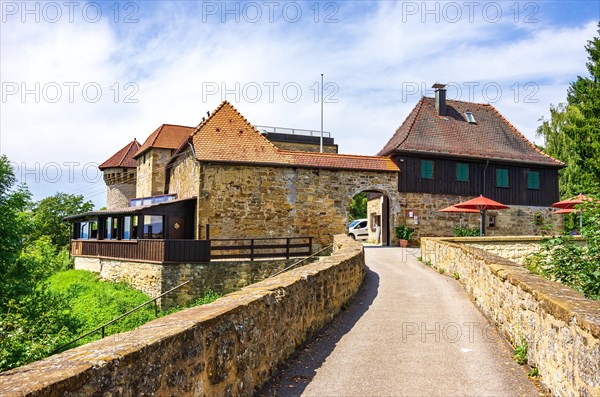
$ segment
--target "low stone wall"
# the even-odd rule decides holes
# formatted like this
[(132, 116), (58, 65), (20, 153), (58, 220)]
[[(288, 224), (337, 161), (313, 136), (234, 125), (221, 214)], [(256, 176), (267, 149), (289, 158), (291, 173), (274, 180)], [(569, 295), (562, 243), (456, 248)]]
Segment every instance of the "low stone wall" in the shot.
[(449, 274), (457, 274), (465, 288), (488, 318), (495, 322), (498, 328), (514, 346), (521, 344), (522, 338), (528, 343), (528, 363), (538, 368), (543, 383), (557, 396), (600, 396), (600, 302), (587, 299), (581, 294), (563, 285), (532, 274), (519, 264), (480, 249), (438, 238), (423, 238), (421, 246), (422, 259)]
[(286, 268), (292, 264), (298, 262), (302, 258), (270, 260), (244, 261), (219, 261), (197, 264), (157, 264), (122, 260), (75, 257), (75, 269), (87, 270), (97, 272), (102, 279), (114, 282), (125, 282), (134, 288), (143, 292), (152, 297), (157, 296), (189, 280), (189, 283), (160, 299), (159, 304), (164, 309), (184, 305), (202, 296), (209, 290), (216, 292), (222, 295), (236, 291), (244, 287), (260, 281)]
[(309, 336), (329, 322), (358, 289), (365, 275), (364, 253), (362, 246), (346, 236), (334, 236), (335, 250), (332, 255), (316, 263), (292, 270), (223, 297), (210, 304), (185, 310), (150, 322), (136, 330), (111, 336), (28, 365), (0, 374), (0, 396), (79, 396), (100, 395), (139, 396), (143, 395), (180, 396), (250, 396), (271, 377), (276, 368), (286, 360)]
[[(523, 265), (525, 257), (540, 250), (542, 243), (548, 236), (495, 236), (493, 237), (462, 237), (464, 238), (453, 237), (445, 238), (444, 241), (452, 242), (466, 245), (474, 248), (478, 248), (501, 257), (518, 263)], [(573, 239), (579, 244), (585, 244), (585, 242), (580, 236)]]

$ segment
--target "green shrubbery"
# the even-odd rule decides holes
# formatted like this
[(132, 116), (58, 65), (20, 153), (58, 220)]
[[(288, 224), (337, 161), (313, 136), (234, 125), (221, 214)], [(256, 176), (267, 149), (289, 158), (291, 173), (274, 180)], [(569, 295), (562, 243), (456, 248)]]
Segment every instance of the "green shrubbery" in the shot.
[(479, 236), (480, 232), (478, 228), (471, 228), (455, 227), (454, 230), (454, 236), (457, 237), (470, 237)]
[[(82, 270), (65, 270), (51, 275), (42, 285), (13, 305), (9, 304), (7, 310), (0, 318), (0, 371), (12, 368), (47, 357), (57, 348), (102, 325), (151, 299), (148, 295), (133, 289), (124, 283), (116, 283), (99, 280), (95, 273)], [(109, 335), (132, 330), (155, 318), (154, 304), (149, 304), (105, 328), (105, 335)], [(190, 307), (206, 304), (218, 299), (220, 295), (212, 291), (208, 291), (204, 296), (185, 306)], [(101, 338), (102, 333), (98, 332), (68, 346), (69, 349)], [(174, 308), (168, 311), (158, 310), (159, 317), (181, 310), (183, 308)]]
[[(26, 185), (18, 185), (14, 173), (6, 156), (0, 157), (0, 372), (26, 364), (46, 357), (62, 345), (130, 310), (149, 299), (146, 295), (123, 284), (97, 281), (95, 273), (71, 270), (72, 262), (68, 254), (70, 234), (69, 224), (62, 219), (66, 215), (88, 211), (94, 206), (81, 196), (58, 193), (34, 204)], [(154, 309), (150, 304), (106, 329), (107, 335), (130, 330), (154, 318)], [(202, 304), (215, 300), (219, 296), (211, 292), (193, 304)], [(80, 344), (99, 338), (98, 334), (76, 343)], [(159, 316), (166, 314), (159, 311)]]
[[(77, 322), (76, 337), (89, 331), (111, 320), (141, 304), (151, 299), (148, 295), (133, 289), (124, 283), (115, 283), (98, 280), (95, 273), (82, 270), (69, 270), (54, 274), (48, 280), (48, 290), (52, 293), (62, 296), (66, 309), (70, 310), (70, 314)], [(153, 305), (147, 305), (106, 328), (105, 335), (109, 335), (127, 331), (135, 328), (155, 318)], [(100, 338), (100, 332), (69, 346), (72, 347), (86, 343)]]
[(580, 244), (574, 241), (573, 237), (569, 235), (555, 236), (544, 241), (540, 251), (529, 256), (525, 261), (525, 266), (532, 272), (562, 283), (571, 287), (592, 299), (600, 299), (600, 204), (596, 202), (592, 202), (581, 205), (584, 218), (584, 226), (581, 232), (586, 239), (585, 244)]

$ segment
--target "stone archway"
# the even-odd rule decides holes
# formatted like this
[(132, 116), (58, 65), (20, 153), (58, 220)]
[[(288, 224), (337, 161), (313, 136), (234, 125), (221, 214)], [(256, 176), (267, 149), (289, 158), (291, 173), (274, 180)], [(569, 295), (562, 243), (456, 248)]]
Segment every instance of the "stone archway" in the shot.
[[(383, 246), (391, 246), (391, 241), (392, 231), (390, 226), (394, 222), (391, 220), (390, 201), (391, 201), (387, 193), (376, 189), (371, 189), (367, 190), (363, 190), (353, 195), (351, 202), (360, 194), (364, 193), (366, 197), (366, 201), (364, 205), (364, 216), (361, 215), (360, 218), (367, 218), (367, 224), (368, 236), (365, 237), (367, 242), (371, 243), (380, 244)], [(350, 207), (346, 210), (350, 218)]]
[(309, 236), (313, 238), (314, 250), (330, 245), (334, 235), (348, 233), (348, 209), (353, 196), (362, 191), (380, 192), (389, 199), (388, 231), (390, 243), (394, 243), (396, 239), (392, 232), (397, 223), (400, 211), (398, 195), (398, 173), (391, 171), (385, 171), (254, 166), (235, 164), (211, 164), (203, 166), (200, 184), (202, 192), (210, 192), (198, 200), (197, 230), (201, 231), (206, 224), (211, 224), (211, 238), (247, 238)]

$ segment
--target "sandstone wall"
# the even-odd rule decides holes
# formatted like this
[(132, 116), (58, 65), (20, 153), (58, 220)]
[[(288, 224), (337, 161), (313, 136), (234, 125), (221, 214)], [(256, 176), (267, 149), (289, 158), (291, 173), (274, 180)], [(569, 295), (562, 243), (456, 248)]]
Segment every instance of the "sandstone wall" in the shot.
[[(474, 248), (478, 248), (493, 254), (520, 264), (523, 264), (526, 256), (532, 253), (539, 251), (543, 240), (548, 237), (540, 236), (497, 236), (495, 237), (481, 237), (459, 238), (445, 239), (448, 241), (460, 243)], [(581, 244), (585, 243), (581, 237), (574, 237), (575, 241)]]
[(127, 207), (129, 206), (129, 199), (134, 198), (136, 193), (136, 170), (132, 168), (111, 168), (103, 170), (103, 177), (104, 181), (107, 186), (107, 209), (111, 210), (111, 209)]
[[(367, 190), (380, 191), (390, 197), (391, 214), (398, 214), (397, 199), (397, 174), (392, 172), (376, 172), (274, 167), (224, 164), (201, 165), (200, 178), (200, 190), (209, 192), (209, 196), (198, 199), (197, 224), (198, 235), (204, 238), (204, 224), (211, 224), (211, 238), (291, 237), (304, 235), (315, 237), (316, 247), (323, 247), (331, 243), (333, 234), (347, 234), (348, 212), (352, 197), (359, 192)], [(395, 224), (395, 219), (390, 220), (392, 231)]]
[[(217, 261), (201, 264), (157, 264), (119, 260), (81, 257), (75, 257), (75, 269), (97, 272), (102, 279), (114, 282), (125, 282), (133, 288), (143, 292), (151, 297), (155, 297), (189, 280), (188, 284), (170, 293), (159, 301), (160, 306), (165, 309), (184, 305), (203, 296), (209, 289), (222, 295), (236, 291), (251, 284), (261, 281), (270, 276), (301, 260), (301, 258), (272, 260), (240, 261), (233, 262), (225, 261)], [(302, 265), (312, 263), (316, 259), (308, 259)]]
[[(368, 241), (374, 243), (380, 243), (382, 236), (381, 229), (377, 241), (375, 241), (376, 233), (376, 226), (374, 221), (374, 217), (379, 217), (380, 223), (383, 212), (383, 196), (378, 197), (378, 198), (367, 201), (367, 207), (368, 229)], [(391, 233), (395, 235), (394, 230), (390, 230)]]
[(133, 183), (129, 184), (122, 184), (108, 185), (107, 187), (106, 206), (108, 210), (127, 207), (129, 206), (129, 199), (135, 198), (136, 190), (136, 185)]
[[(204, 264), (190, 264), (162, 265), (162, 291), (164, 292), (188, 280), (192, 281), (164, 298), (161, 303), (161, 307), (168, 308), (184, 305), (202, 296), (209, 290), (216, 292), (222, 295), (237, 291), (246, 286), (259, 282), (297, 262), (301, 258), (290, 259), (249, 261), (241, 262), (227, 262), (221, 261)], [(306, 264), (313, 262), (309, 260)]]
[(165, 188), (165, 167), (171, 156), (171, 149), (162, 149), (152, 148), (142, 156), (138, 158), (136, 193), (136, 197), (145, 197), (164, 194)]
[(568, 287), (532, 274), (518, 264), (479, 249), (439, 239), (423, 238), (421, 246), (421, 254), (424, 261), (430, 261), (435, 268), (444, 269), (447, 274), (458, 274), (461, 282), (487, 317), (491, 319), (514, 346), (519, 345), (523, 337), (528, 346), (528, 363), (538, 368), (543, 383), (548, 386), (555, 396), (600, 396), (600, 301), (592, 301)]
[(188, 151), (178, 156), (169, 167), (170, 176), (169, 179), (168, 193), (172, 194), (176, 193), (178, 198), (195, 197), (193, 196), (200, 197), (199, 189), (200, 177), (199, 173), (200, 171), (199, 163), (195, 160), (191, 151)]
[[(471, 196), (462, 196), (419, 193), (399, 193), (399, 199), (402, 212), (400, 222), (416, 230), (413, 238), (417, 240), (424, 236), (453, 236), (454, 227), (460, 226), (462, 221), (462, 227), (479, 228), (479, 214), (453, 213), (442, 213), (438, 210), (474, 198)], [(562, 216), (552, 214), (551, 210), (545, 207), (511, 206), (510, 209), (498, 211), (488, 211), (487, 216), (496, 215), (496, 227), (486, 227), (486, 235), (540, 235), (549, 231), (562, 229)], [(543, 220), (542, 224), (536, 226), (534, 214), (539, 213)], [(415, 224), (414, 219), (407, 216), (409, 211), (418, 217), (418, 224)]]
[(93, 258), (74, 256), (74, 270), (85, 270), (100, 273), (101, 269), (101, 262), (99, 258)]
[(133, 288), (141, 291), (151, 297), (155, 297), (164, 292), (163, 287), (163, 265), (139, 262), (132, 262), (124, 260), (98, 259), (100, 262), (100, 270), (99, 274), (102, 279), (114, 282), (125, 282)]
[(210, 304), (185, 310), (150, 322), (134, 331), (110, 336), (106, 338), (4, 373), (0, 385), (0, 395), (7, 397), (20, 396), (134, 396), (149, 395), (172, 396), (250, 396), (271, 377), (278, 365), (282, 364), (309, 336), (329, 322), (358, 289), (365, 274), (363, 247), (345, 236), (336, 236), (336, 250), (333, 255), (320, 262), (296, 269), (228, 295)]

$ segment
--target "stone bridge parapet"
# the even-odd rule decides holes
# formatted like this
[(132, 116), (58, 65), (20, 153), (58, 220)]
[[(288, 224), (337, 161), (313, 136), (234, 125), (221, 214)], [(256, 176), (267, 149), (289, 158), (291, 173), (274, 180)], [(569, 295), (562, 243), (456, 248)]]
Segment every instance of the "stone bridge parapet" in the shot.
[[(547, 280), (528, 271), (520, 264), (494, 254), (488, 251), (493, 250), (493, 239), (463, 238), (423, 238), (421, 244), (422, 261), (457, 277), (487, 317), (494, 322), (502, 334), (516, 347), (525, 341), (528, 347), (528, 363), (538, 369), (542, 381), (555, 396), (600, 396), (600, 301), (591, 300), (570, 288), (559, 283)], [(508, 248), (510, 237), (500, 239), (501, 251)], [(487, 251), (468, 245), (481, 244), (485, 241)], [(517, 245), (527, 242), (528, 238), (517, 238)]]
[(331, 320), (357, 291), (365, 275), (364, 247), (345, 235), (336, 235), (334, 239), (334, 253), (319, 262), (295, 269), (247, 287), (225, 296), (210, 304), (185, 310), (150, 322), (132, 331), (111, 336), (28, 365), (0, 374), (0, 396), (139, 396), (143, 395), (212, 396), (250, 396), (271, 377), (277, 367), (285, 361), (299, 345)]

